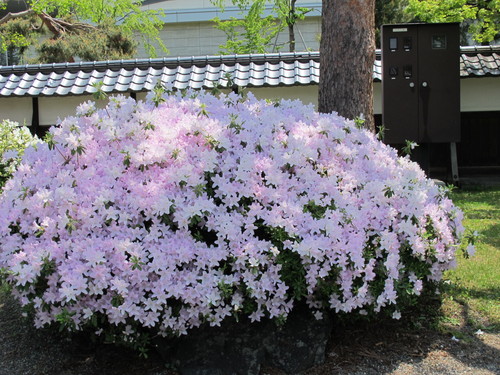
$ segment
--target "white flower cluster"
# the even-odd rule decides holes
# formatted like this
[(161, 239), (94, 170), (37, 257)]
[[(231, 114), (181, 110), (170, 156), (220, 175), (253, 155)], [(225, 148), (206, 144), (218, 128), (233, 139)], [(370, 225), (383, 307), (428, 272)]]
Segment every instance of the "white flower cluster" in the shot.
[(15, 122), (7, 120), (2, 120), (0, 123), (0, 189), (15, 169), (20, 160), (25, 148), (31, 146), (36, 145), (39, 141), (36, 136), (32, 136), (29, 130), (26, 126), (22, 126)]

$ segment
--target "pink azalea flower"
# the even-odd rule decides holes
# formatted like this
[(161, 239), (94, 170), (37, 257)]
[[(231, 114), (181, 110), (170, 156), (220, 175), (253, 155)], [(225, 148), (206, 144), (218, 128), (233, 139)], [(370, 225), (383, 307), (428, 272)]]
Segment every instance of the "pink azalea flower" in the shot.
[[(120, 95), (111, 99), (106, 109), (99, 109), (91, 102), (82, 104), (75, 114), (50, 130), (54, 145), (43, 144), (27, 149), (20, 164), (0, 195), (0, 267), (11, 270), (9, 279), (23, 305), (34, 303), (37, 327), (55, 322), (65, 306), (78, 330), (96, 313), (102, 314), (131, 340), (136, 326), (154, 327), (161, 336), (171, 332), (182, 334), (206, 321), (216, 326), (233, 313), (242, 314), (247, 301), (255, 308), (247, 314), (252, 321), (281, 316), (286, 317), (294, 306), (293, 287), (285, 272), (300, 275), (307, 303), (319, 318), (323, 309), (364, 314), (399, 303), (395, 282), (407, 276), (418, 296), (427, 280), (438, 280), (455, 262), (455, 250), (463, 233), (462, 214), (409, 158), (398, 158), (396, 151), (378, 141), (372, 133), (356, 128), (353, 122), (332, 114), (320, 114), (298, 102), (282, 101), (278, 107), (250, 96), (246, 102), (234, 94), (217, 96), (193, 92), (168, 95), (157, 105), (150, 98), (140, 103)], [(416, 277), (415, 261), (431, 273), (426, 279)], [(371, 287), (381, 279), (385, 287), (380, 291)], [(40, 292), (34, 287), (39, 283), (48, 287)]]

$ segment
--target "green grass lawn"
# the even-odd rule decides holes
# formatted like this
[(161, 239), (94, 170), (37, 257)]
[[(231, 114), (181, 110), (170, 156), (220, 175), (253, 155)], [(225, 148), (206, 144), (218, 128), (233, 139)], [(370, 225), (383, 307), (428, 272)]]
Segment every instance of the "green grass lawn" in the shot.
[(465, 212), (464, 226), (469, 230), (476, 231), (480, 234), (479, 240), (476, 244), (476, 255), (468, 259), (464, 259), (460, 253), (457, 257), (458, 263), (457, 268), (446, 273), (443, 294), (442, 314), (441, 328), (457, 335), (465, 335), (479, 329), (486, 331), (500, 333), (500, 188), (469, 188), (454, 191), (452, 195), (453, 202)]

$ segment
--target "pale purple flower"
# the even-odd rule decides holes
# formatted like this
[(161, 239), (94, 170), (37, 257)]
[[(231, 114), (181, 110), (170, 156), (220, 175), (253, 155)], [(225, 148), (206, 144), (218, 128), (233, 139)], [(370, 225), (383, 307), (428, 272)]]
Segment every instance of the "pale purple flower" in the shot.
[(468, 256), (474, 256), (476, 251), (476, 249), (474, 245), (469, 243), (465, 250)]
[[(415, 294), (420, 294), (426, 280), (438, 280), (455, 262), (455, 250), (463, 231), (461, 212), (449, 201), (415, 163), (406, 158), (398, 158), (395, 150), (378, 141), (373, 133), (355, 128), (354, 123), (335, 114), (320, 114), (298, 102), (282, 101), (278, 107), (250, 96), (245, 102), (233, 93), (218, 98), (205, 93), (167, 94), (157, 107), (150, 99), (138, 103), (121, 95), (111, 98), (106, 109), (99, 109), (90, 101), (79, 106), (76, 116), (65, 119), (50, 131), (55, 143), (54, 149), (43, 143), (28, 149), (0, 197), (0, 267), (11, 271), (9, 279), (23, 305), (34, 304), (37, 327), (55, 322), (63, 307), (71, 311), (78, 330), (97, 313), (103, 315), (132, 341), (137, 326), (153, 327), (161, 336), (171, 332), (185, 334), (205, 321), (216, 326), (233, 313), (241, 314), (247, 298), (257, 307), (248, 316), (253, 321), (288, 315), (294, 304), (291, 289), (283, 280), (283, 260), (291, 254), (304, 272), (307, 304), (318, 317), (323, 309), (364, 314), (400, 303), (395, 284), (407, 275)], [(410, 255), (431, 273), (422, 281), (405, 261)], [(339, 292), (318, 299), (320, 288), (326, 279)], [(375, 296), (372, 286), (383, 276), (384, 289)], [(39, 280), (48, 287), (38, 296), (34, 288)]]

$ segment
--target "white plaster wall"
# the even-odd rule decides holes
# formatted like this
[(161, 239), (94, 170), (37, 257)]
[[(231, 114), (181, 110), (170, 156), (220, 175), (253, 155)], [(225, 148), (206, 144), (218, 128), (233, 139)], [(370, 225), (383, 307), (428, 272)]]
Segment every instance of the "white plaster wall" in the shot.
[[(309, 86), (301, 86), (279, 87), (253, 88), (247, 89), (250, 91), (258, 98), (263, 99), (277, 99), (281, 98), (286, 99), (299, 99), (305, 104), (312, 104), (317, 108), (318, 100), (318, 85), (311, 85)], [(374, 114), (382, 114), (381, 95), (382, 91), (380, 82), (374, 82)]]
[(136, 94), (136, 99), (139, 100), (145, 100), (146, 96), (147, 96), (147, 92), (140, 92)]
[(293, 100), (297, 99), (300, 100), (305, 104), (312, 104), (317, 107), (318, 85), (311, 85), (309, 86), (299, 86), (277, 87), (251, 88), (247, 89), (254, 94), (256, 98), (261, 99), (268, 99), (272, 100), (281, 99)]
[(92, 100), (92, 96), (84, 95), (80, 96), (52, 97), (40, 97), (38, 102), (39, 108), (39, 122), (41, 126), (55, 125), (61, 118), (61, 120), (68, 116), (74, 116), (78, 105), (88, 100)]
[[(480, 111), (500, 111), (500, 78), (465, 79), (461, 80), (461, 112)], [(82, 96), (52, 97), (39, 97), (39, 107), (40, 125), (44, 126), (57, 124), (58, 120), (75, 114), (76, 107), (81, 103), (88, 100), (95, 101), (91, 95)], [(308, 86), (248, 88), (258, 99), (299, 99), (305, 104), (317, 105), (318, 85)], [(32, 98), (14, 98), (0, 98), (0, 120), (7, 119), (18, 122), (22, 124), (31, 125), (32, 113)], [(377, 81), (374, 85), (374, 114), (382, 114), (381, 99), (381, 83)], [(137, 100), (146, 98), (146, 93), (137, 93)], [(106, 101), (101, 101), (97, 104), (100, 108), (105, 105)]]
[[(102, 100), (96, 101), (92, 95), (83, 95), (79, 96), (67, 96), (63, 97), (55, 96), (38, 97), (39, 117), (39, 126), (49, 126), (54, 125), (66, 117), (75, 115), (77, 106), (86, 101), (92, 101), (97, 103), (97, 107), (102, 108), (107, 104), (107, 100)], [(32, 98), (28, 97), (16, 98), (18, 97), (11, 97), (9, 98), (0, 98), (0, 121), (6, 119), (17, 122), (31, 127), (33, 109), (32, 102)], [(141, 94), (143, 99), (147, 94)]]
[(461, 112), (486, 111), (500, 111), (500, 78), (496, 77), (487, 77), (483, 78), (479, 78), (461, 79)]
[(382, 114), (382, 86), (381, 82), (374, 82), (374, 114)]
[[(40, 126), (48, 126), (56, 124), (61, 120), (69, 116), (74, 116), (76, 113), (76, 108), (82, 103), (89, 101), (95, 102), (98, 108), (103, 108), (107, 105), (108, 101), (107, 99), (101, 100), (95, 100), (92, 95), (82, 95), (78, 96), (54, 97), (39, 97), (39, 118)], [(130, 94), (126, 93), (127, 97)]]
[(32, 115), (32, 99), (24, 97), (20, 98), (16, 97), (11, 97), (7, 98), (0, 98), (0, 121), (6, 119), (17, 122), (21, 125), (31, 125)]

